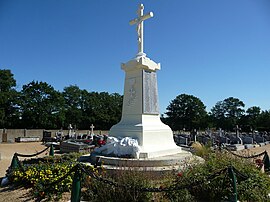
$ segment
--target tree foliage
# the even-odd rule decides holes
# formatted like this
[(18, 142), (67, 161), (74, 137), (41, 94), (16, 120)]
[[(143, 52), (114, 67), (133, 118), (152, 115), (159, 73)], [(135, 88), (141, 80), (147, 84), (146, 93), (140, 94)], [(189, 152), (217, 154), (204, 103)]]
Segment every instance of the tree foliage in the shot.
[(18, 96), (18, 92), (16, 91), (14, 87), (16, 86), (16, 81), (13, 76), (14, 76), (11, 72), (10, 70), (2, 69), (4, 70), (0, 70), (0, 128), (3, 127), (11, 127), (13, 126), (12, 122), (16, 119), (18, 119), (17, 108), (17, 104), (16, 106)]
[(168, 123), (172, 128), (174, 130), (181, 130), (184, 128), (188, 130), (202, 128), (200, 127), (205, 127), (205, 120), (207, 116), (206, 108), (202, 101), (198, 98), (192, 95), (182, 94), (177, 96), (174, 100), (172, 100), (167, 108), (167, 112), (166, 112)]
[(23, 86), (21, 94), (21, 103), (22, 119), (23, 125), (29, 128), (55, 128), (64, 121), (63, 111), (64, 101), (62, 96), (60, 92), (56, 91), (53, 87), (45, 82), (32, 81), (28, 84)]
[(245, 105), (242, 101), (237, 98), (232, 97), (228, 97), (230, 98), (227, 98), (222, 101), (217, 102), (215, 106), (211, 109), (211, 114), (212, 120), (213, 120), (216, 127), (226, 129), (230, 129), (230, 130), (237, 124), (238, 124), (240, 119), (243, 115), (245, 111), (243, 108), (245, 107)]
[(116, 93), (112, 94), (105, 92), (97, 93), (99, 92), (89, 92), (85, 90), (81, 90), (76, 86), (70, 86), (65, 88), (63, 94), (65, 101), (65, 111), (66, 123), (70, 123), (80, 128), (89, 128), (91, 123), (95, 124), (96, 128), (103, 129), (108, 129), (119, 121), (121, 117), (122, 105), (122, 100), (123, 100), (122, 96)]
[[(122, 108), (123, 96), (116, 93), (110, 94), (107, 92), (90, 92), (75, 85), (65, 87), (62, 92), (56, 91), (52, 86), (45, 82), (33, 81), (27, 84), (23, 85), (22, 90), (16, 91), (16, 81), (13, 74), (10, 70), (2, 69), (0, 72), (0, 128), (35, 128), (54, 129), (67, 128), (70, 123), (78, 129), (89, 129), (90, 124), (94, 124), (96, 129), (108, 130), (113, 125), (120, 121)], [(163, 121), (167, 124), (174, 130), (181, 130), (204, 129), (207, 127), (221, 128), (225, 130), (232, 130), (237, 123), (244, 131), (250, 132), (251, 130), (266, 131), (270, 131), (270, 110), (262, 110), (257, 106), (253, 106), (244, 111), (245, 104), (239, 98), (230, 97), (218, 102), (217, 102), (208, 115), (205, 106), (201, 100), (193, 95), (181, 94), (171, 101), (167, 109), (166, 116), (161, 115)]]

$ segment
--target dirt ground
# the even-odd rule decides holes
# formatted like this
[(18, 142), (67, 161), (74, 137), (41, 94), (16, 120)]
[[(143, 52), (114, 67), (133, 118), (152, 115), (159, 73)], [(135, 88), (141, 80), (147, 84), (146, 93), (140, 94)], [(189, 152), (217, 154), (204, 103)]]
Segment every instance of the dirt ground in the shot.
[[(23, 154), (33, 154), (46, 148), (45, 147), (41, 142), (35, 142), (33, 143), (12, 143), (0, 144), (0, 178), (4, 176), (5, 176), (6, 169), (10, 166), (12, 158), (15, 152)], [(15, 202), (32, 202), (36, 201), (31, 197), (30, 189), (19, 188), (21, 189), (12, 189), (12, 187), (1, 187), (0, 190), (0, 202), (10, 202), (8, 201)], [(262, 147), (251, 148), (253, 149), (239, 151), (239, 153), (247, 154), (251, 155), (260, 153), (266, 150), (270, 155), (270, 144)], [(70, 199), (70, 193), (65, 193), (61, 201), (69, 201)], [(49, 154), (46, 152), (38, 156), (41, 157)], [(20, 158), (21, 161), (24, 158)]]
[[(14, 153), (27, 154), (34, 154), (46, 148), (41, 142), (30, 142), (28, 143), (0, 143), (0, 178), (4, 176), (8, 167), (10, 166)], [(46, 151), (38, 156), (38, 157), (42, 157), (43, 156), (48, 155), (48, 152)], [(26, 158), (23, 158), (19, 157), (20, 160), (24, 160)]]

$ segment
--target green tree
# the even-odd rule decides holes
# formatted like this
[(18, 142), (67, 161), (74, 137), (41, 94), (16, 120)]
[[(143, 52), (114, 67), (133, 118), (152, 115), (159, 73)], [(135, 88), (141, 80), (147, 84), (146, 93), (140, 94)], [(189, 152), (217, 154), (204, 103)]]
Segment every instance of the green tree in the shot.
[(120, 95), (116, 93), (112, 94), (105, 92), (97, 93), (99, 92), (91, 92), (85, 100), (86, 103), (84, 112), (84, 116), (88, 116), (88, 121), (89, 119), (88, 127), (89, 127), (89, 123), (95, 123), (97, 129), (101, 129), (106, 130), (110, 129), (110, 127), (120, 121), (121, 117), (122, 107), (123, 97)]
[(14, 79), (13, 75), (10, 70), (4, 69), (0, 71), (0, 128), (4, 128), (5, 127), (7, 128), (16, 126), (15, 122), (16, 123), (18, 122), (19, 118), (18, 108), (17, 103), (18, 99), (18, 93), (15, 89), (16, 84), (16, 80)]
[(255, 106), (248, 108), (246, 111), (246, 117), (245, 115), (246, 120), (245, 125), (249, 126), (250, 130), (256, 129), (257, 131), (258, 127), (258, 119), (261, 113), (261, 108), (257, 106)]
[(78, 127), (76, 128), (81, 128), (82, 116), (82, 91), (79, 87), (75, 85), (72, 85), (68, 87), (65, 87), (63, 93), (62, 92), (65, 102), (65, 115), (66, 119), (65, 126), (68, 126), (68, 124), (73, 124), (71, 125)]
[(64, 100), (61, 94), (57, 91), (50, 85), (45, 82), (32, 81), (28, 84), (24, 85), (21, 92), (21, 100), (22, 120), (24, 127), (29, 128), (61, 128), (65, 118), (63, 108), (64, 104)]
[(230, 97), (228, 98), (227, 98), (222, 101), (217, 102), (215, 106), (211, 109), (211, 113), (210, 114), (214, 122), (216, 127), (225, 129), (232, 130), (236, 124), (238, 124), (239, 121), (245, 111), (244, 109), (243, 109), (245, 105), (242, 101), (237, 98)]
[(258, 123), (257, 121), (258, 126), (259, 127), (257, 127), (259, 131), (268, 131), (269, 133), (270, 129), (270, 110), (264, 110), (266, 111), (262, 111), (260, 115), (258, 117)]
[(174, 100), (172, 100), (167, 108), (166, 107), (167, 111), (165, 114), (167, 115), (167, 122), (173, 130), (181, 130), (184, 128), (188, 130), (202, 128), (206, 127), (206, 123), (205, 123), (207, 116), (206, 107), (200, 99), (192, 95), (182, 94), (177, 96)]
[(65, 100), (66, 120), (66, 125), (70, 123), (81, 129), (89, 129), (90, 124), (94, 124), (96, 129), (108, 130), (113, 125), (117, 123), (121, 119), (122, 103), (123, 99), (122, 96), (116, 93), (112, 94), (105, 92), (97, 93), (99, 92), (89, 92), (86, 90), (82, 90), (78, 88), (80, 87), (74, 86), (71, 86), (64, 88), (63, 96)]

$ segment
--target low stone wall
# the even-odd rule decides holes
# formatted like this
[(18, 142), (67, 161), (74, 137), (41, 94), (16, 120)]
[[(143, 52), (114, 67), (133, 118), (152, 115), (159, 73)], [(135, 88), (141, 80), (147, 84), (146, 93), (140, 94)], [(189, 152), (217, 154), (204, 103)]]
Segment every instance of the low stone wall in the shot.
[[(15, 138), (20, 137), (25, 137), (25, 129), (3, 129), (5, 130), (1, 136), (2, 136), (2, 141), (4, 142), (13, 143), (15, 142)], [(6, 141), (5, 138), (5, 133), (6, 135)]]
[[(39, 137), (41, 141), (43, 137), (43, 132), (44, 130), (50, 132), (51, 132), (51, 136), (54, 137), (57, 132), (59, 132), (59, 130), (54, 130), (36, 129), (0, 129), (0, 143), (4, 142), (13, 143), (15, 142), (15, 138), (22, 137)], [(94, 134), (100, 135), (99, 134), (103, 135), (104, 134), (108, 134), (109, 131), (94, 130)], [(87, 130), (76, 130), (76, 134), (87, 134), (91, 131)], [(68, 130), (62, 130), (63, 134), (66, 135), (68, 134)]]

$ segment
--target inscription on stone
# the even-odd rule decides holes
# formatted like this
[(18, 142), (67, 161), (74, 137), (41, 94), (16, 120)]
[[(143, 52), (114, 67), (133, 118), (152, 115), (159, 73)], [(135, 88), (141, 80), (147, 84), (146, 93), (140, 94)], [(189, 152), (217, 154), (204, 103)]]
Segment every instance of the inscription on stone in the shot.
[(156, 72), (154, 72), (143, 70), (143, 113), (148, 114), (159, 114), (158, 91), (157, 90), (157, 79)]
[(129, 94), (128, 99), (127, 106), (129, 107), (133, 106), (134, 102), (136, 98), (136, 94), (135, 87), (136, 79), (134, 78), (130, 78), (128, 81), (128, 87), (129, 85), (128, 89), (129, 87), (128, 94)]

